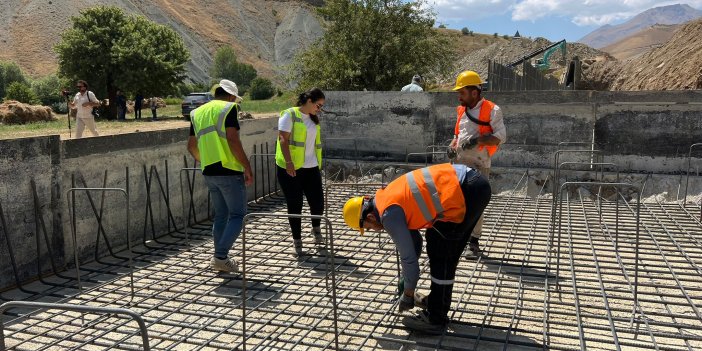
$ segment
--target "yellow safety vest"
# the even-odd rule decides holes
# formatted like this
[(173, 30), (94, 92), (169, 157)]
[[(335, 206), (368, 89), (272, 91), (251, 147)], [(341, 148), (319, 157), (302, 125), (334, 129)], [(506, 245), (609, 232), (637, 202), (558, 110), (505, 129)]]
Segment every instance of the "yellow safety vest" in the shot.
[[(281, 116), (287, 112), (290, 114), (293, 121), (292, 129), (290, 133), (289, 144), (291, 159), (296, 170), (303, 167), (305, 160), (305, 150), (307, 134), (307, 128), (303, 122), (301, 113), (299, 107), (294, 107), (281, 112)], [(319, 168), (322, 168), (322, 155), (321, 132), (320, 126), (316, 124), (316, 143), (315, 141), (316, 154)], [(282, 168), (286, 168), (286, 162), (282, 152), (279, 138), (278, 137), (276, 149), (276, 164)]]
[(200, 154), (200, 161), (202, 171), (207, 166), (215, 163), (220, 162), (224, 168), (242, 172), (244, 171), (244, 166), (236, 158), (232, 153), (226, 138), (225, 120), (230, 111), (238, 105), (233, 102), (228, 102), (220, 100), (213, 100), (190, 112), (190, 115), (193, 125), (198, 147)]

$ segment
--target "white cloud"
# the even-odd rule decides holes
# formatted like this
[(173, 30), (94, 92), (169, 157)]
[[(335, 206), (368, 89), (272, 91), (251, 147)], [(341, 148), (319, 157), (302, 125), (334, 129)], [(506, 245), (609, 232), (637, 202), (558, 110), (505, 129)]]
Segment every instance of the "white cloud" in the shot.
[(497, 15), (501, 15), (509, 12), (517, 0), (428, 0), (428, 4), (436, 11), (439, 21), (446, 20), (455, 20), (460, 19), (468, 22), (472, 19), (485, 18)]
[(702, 9), (702, 0), (566, 0), (429, 0), (429, 4), (437, 13), (439, 22), (449, 20), (462, 20), (467, 22), (472, 19), (489, 17), (509, 13), (513, 21), (535, 21), (543, 17), (556, 16), (569, 18), (574, 23), (579, 26), (602, 25), (629, 18), (650, 8), (680, 3), (685, 3), (695, 8)]

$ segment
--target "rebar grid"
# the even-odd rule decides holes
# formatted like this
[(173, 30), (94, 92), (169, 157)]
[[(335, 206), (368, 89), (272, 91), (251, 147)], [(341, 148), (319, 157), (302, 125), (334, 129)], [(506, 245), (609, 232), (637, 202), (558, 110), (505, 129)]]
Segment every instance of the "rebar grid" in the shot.
[[(487, 210), (482, 242), (485, 256), (464, 259), (459, 262), (448, 331), (437, 338), (408, 332), (400, 323), (402, 315), (396, 311), (397, 265), (394, 246), (385, 233), (375, 233), (362, 237), (347, 228), (340, 216), (341, 207), (348, 197), (375, 191), (375, 187), (337, 188), (328, 193), (327, 216), (331, 219), (335, 235), (339, 341), (340, 349), (457, 349), (464, 350), (503, 349), (605, 350), (629, 349), (690, 350), (702, 348), (702, 320), (698, 311), (702, 303), (700, 224), (693, 207), (687, 208), (680, 204), (646, 203), (641, 204), (639, 275), (639, 314), (632, 319), (635, 222), (635, 205), (620, 199), (617, 216), (614, 201), (589, 199), (577, 192), (563, 203), (560, 268), (555, 265), (557, 249), (550, 245), (551, 200), (545, 197), (517, 196), (526, 185), (527, 173), (508, 196), (494, 196)], [(214, 273), (209, 267), (212, 247), (206, 224), (192, 227), (192, 248), (152, 261), (135, 258), (135, 297), (129, 308), (144, 317), (153, 350), (213, 350), (242, 348), (243, 340), (241, 317), (241, 278), (236, 275)], [(310, 235), (302, 236), (308, 256), (295, 259), (287, 219), (256, 219), (247, 231), (247, 344), (250, 349), (334, 349), (333, 318), (330, 295), (324, 281), (328, 264), (325, 252), (317, 250)], [(82, 349), (139, 349), (139, 330), (122, 318), (45, 311), (6, 322), (7, 346), (17, 350)], [(80, 269), (93, 272), (93, 286), (82, 294), (63, 302), (101, 307), (122, 305), (130, 295), (130, 284), (123, 262), (116, 261), (110, 272), (121, 272), (120, 277), (98, 275), (106, 262), (83, 265)], [(250, 205), (250, 212), (285, 212), (284, 202), (273, 197)], [(423, 254), (419, 290), (428, 293), (428, 265)]]

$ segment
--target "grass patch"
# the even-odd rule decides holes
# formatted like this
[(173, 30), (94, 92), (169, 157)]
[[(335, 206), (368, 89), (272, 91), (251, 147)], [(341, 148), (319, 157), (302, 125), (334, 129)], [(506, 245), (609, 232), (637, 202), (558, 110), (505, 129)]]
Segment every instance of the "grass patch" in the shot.
[(294, 105), (295, 101), (295, 97), (293, 93), (287, 92), (280, 97), (276, 96), (266, 100), (251, 100), (248, 94), (244, 96), (244, 100), (241, 104), (242, 111), (252, 113), (277, 113)]
[(183, 100), (182, 98), (172, 97), (168, 97), (170, 98), (165, 98), (164, 101), (168, 106), (172, 105), (176, 105), (180, 106)]

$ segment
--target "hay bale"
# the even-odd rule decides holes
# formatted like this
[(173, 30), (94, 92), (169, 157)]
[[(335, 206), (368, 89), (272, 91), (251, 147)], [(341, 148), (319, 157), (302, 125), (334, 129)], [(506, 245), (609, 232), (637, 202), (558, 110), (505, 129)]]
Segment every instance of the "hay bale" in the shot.
[(28, 105), (14, 100), (10, 100), (0, 104), (0, 122), (4, 124), (24, 124), (45, 121), (51, 121), (55, 120), (54, 116), (50, 107), (37, 105)]

